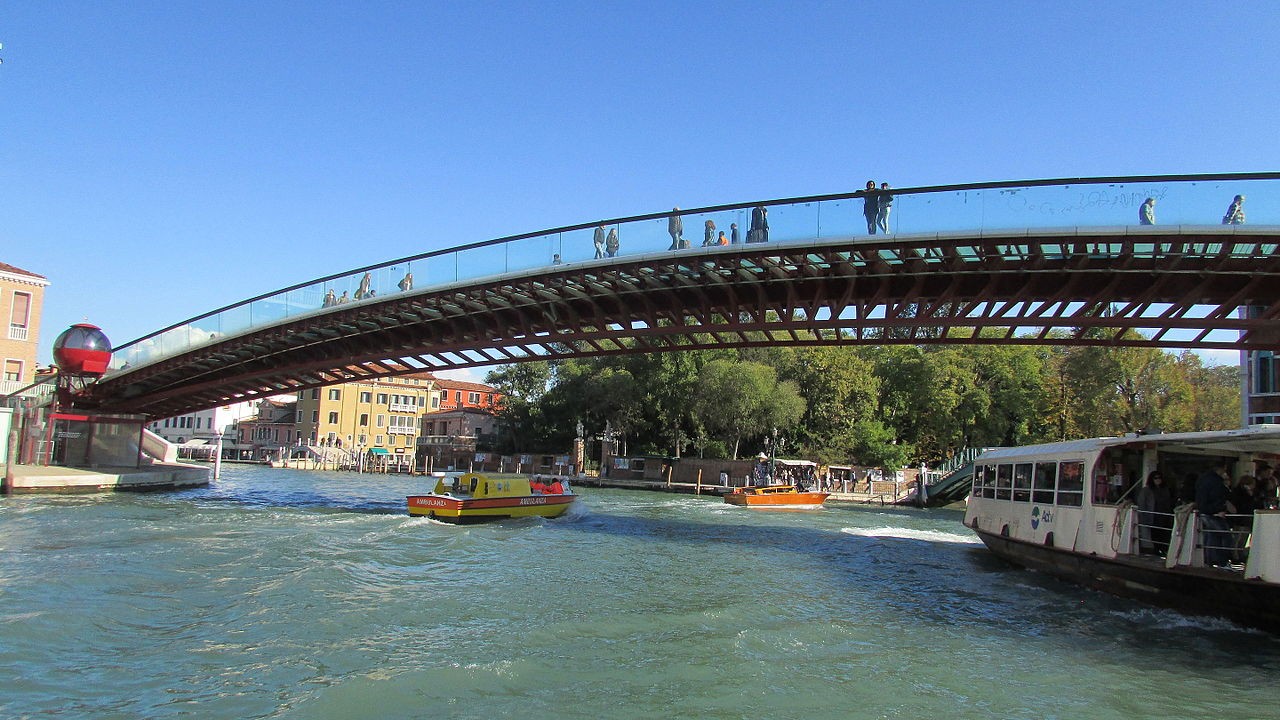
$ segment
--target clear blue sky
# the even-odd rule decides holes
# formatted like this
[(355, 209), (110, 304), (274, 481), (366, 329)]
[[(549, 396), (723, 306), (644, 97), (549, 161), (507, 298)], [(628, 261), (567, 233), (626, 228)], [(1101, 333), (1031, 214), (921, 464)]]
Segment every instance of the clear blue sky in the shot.
[(85, 319), (101, 326), (116, 344), (236, 300), (333, 272), (441, 247), (566, 224), (667, 209), (857, 189), (870, 177), (900, 186), (1062, 176), (1279, 170), (1280, 7), (1272, 3), (651, 2), (144, 2), (4, 0), (0, 19), (0, 260), (48, 277), (40, 360), (63, 327)]

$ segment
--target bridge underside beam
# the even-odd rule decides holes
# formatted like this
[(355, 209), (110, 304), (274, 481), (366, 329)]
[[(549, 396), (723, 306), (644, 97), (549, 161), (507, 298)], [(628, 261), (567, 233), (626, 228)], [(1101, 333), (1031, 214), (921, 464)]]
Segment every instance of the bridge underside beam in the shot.
[(1029, 237), (1024, 235), (752, 245), (597, 264), (576, 271), (573, 266), (346, 306), (215, 342), (179, 356), (112, 376), (96, 385), (92, 399), (102, 407), (166, 416), (361, 378), (536, 360), (715, 347), (932, 343), (1108, 345), (1166, 348), (1280, 349), (1276, 307), (1280, 307), (1280, 264), (1275, 235), (1231, 236), (1172, 232), (1135, 238), (1109, 236)]

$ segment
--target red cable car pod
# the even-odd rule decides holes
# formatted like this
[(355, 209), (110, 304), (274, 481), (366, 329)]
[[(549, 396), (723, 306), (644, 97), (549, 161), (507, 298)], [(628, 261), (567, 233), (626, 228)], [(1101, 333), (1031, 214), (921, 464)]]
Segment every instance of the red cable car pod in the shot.
[(72, 326), (59, 335), (53, 346), (53, 356), (60, 373), (69, 376), (79, 376), (100, 377), (108, 368), (112, 355), (111, 343), (100, 328), (91, 324), (81, 323)]

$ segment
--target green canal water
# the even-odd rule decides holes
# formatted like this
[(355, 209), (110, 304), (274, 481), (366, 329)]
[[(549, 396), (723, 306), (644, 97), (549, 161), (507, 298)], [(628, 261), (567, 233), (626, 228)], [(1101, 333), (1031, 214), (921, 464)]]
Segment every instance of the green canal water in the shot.
[(1280, 638), (1220, 622), (1151, 609), (1006, 566), (986, 553), (955, 512), (835, 506), (818, 511), (768, 512), (726, 506), (716, 498), (586, 488), (568, 516), (464, 527), (442, 525), (404, 515), (404, 495), (425, 489), (423, 479), (231, 467), (210, 488), (162, 494), (0, 498), (0, 718), (1029, 718), (1266, 718), (1280, 714)]

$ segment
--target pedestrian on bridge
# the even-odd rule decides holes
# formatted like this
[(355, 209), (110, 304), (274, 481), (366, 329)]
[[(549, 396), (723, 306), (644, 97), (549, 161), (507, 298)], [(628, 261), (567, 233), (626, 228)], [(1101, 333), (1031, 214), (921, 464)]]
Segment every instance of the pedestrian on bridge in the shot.
[(1139, 214), (1139, 219), (1140, 225), (1156, 225), (1154, 206), (1156, 202), (1155, 198), (1147, 197), (1140, 207)]
[(888, 225), (888, 220), (892, 208), (893, 196), (888, 193), (890, 185), (886, 182), (882, 182), (880, 187), (882, 192), (878, 199), (877, 205), (878, 209), (876, 221), (880, 231), (885, 234), (889, 234)]
[(768, 232), (767, 209), (764, 205), (759, 205), (752, 210), (751, 221), (747, 237), (747, 243), (759, 243), (768, 241)]
[(609, 230), (606, 240), (606, 248), (607, 256), (610, 258), (616, 257), (620, 247), (620, 243), (616, 226)]
[(874, 180), (868, 180), (865, 188), (863, 192), (864, 196), (864, 217), (867, 223), (868, 231), (869, 235), (875, 235), (877, 231), (877, 219), (879, 215), (879, 199), (876, 193), (876, 185)]
[(605, 257), (605, 252), (606, 232), (603, 225), (599, 225), (594, 232), (593, 243), (595, 251), (594, 259), (600, 259)]
[(1234, 225), (1245, 224), (1245, 214), (1243, 209), (1244, 195), (1236, 195), (1223, 218), (1222, 223)]
[(687, 246), (682, 237), (683, 226), (681, 217), (678, 213), (680, 208), (674, 206), (673, 215), (669, 218), (668, 227), (668, 231), (672, 239), (672, 243), (668, 250), (676, 250)]
[(716, 230), (716, 226), (713, 220), (708, 219), (705, 223), (704, 238), (703, 246), (706, 247), (711, 246), (715, 244)]

